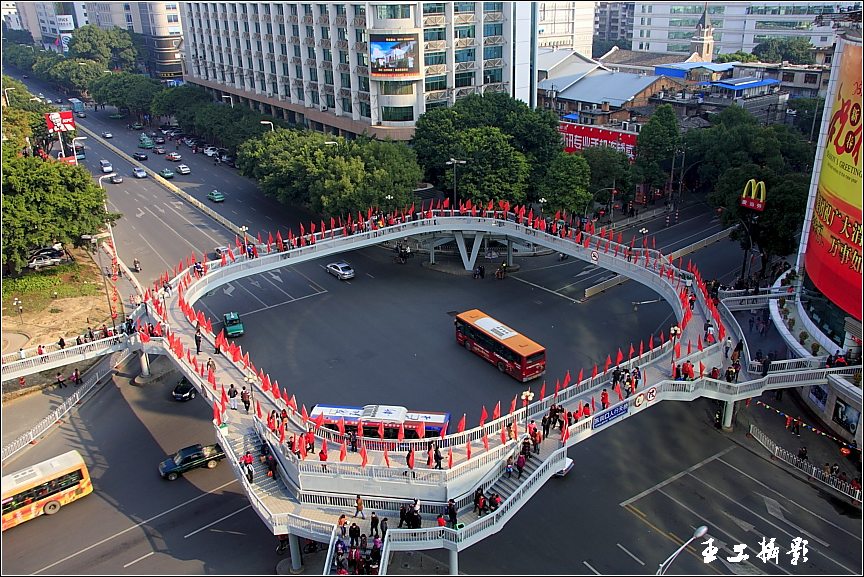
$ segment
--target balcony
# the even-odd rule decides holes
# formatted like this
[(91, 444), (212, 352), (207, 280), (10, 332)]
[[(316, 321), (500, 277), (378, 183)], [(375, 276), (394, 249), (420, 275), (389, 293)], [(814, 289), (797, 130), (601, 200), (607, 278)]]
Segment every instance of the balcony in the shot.
[(472, 24), (476, 22), (476, 17), (474, 13), (458, 13), (454, 15), (454, 25), (463, 25)]
[(478, 88), (475, 86), (471, 86), (467, 87), (458, 88), (454, 89), (455, 96), (457, 99), (469, 95), (478, 93)]
[(424, 49), (427, 51), (439, 51), (446, 50), (447, 46), (447, 40), (436, 40), (434, 41), (429, 41), (424, 43)]
[(477, 38), (461, 38), (455, 40), (455, 48), (459, 49), (460, 48), (464, 48), (475, 47), (477, 44)]
[(302, 90), (303, 86), (304, 83), (302, 78), (292, 78), (291, 81), (291, 85), (292, 85)]
[(342, 15), (335, 17), (333, 22), (335, 26), (343, 27), (347, 26), (347, 20), (346, 16)]
[(237, 21), (238, 19), (238, 14), (233, 12), (229, 14), (229, 19), (233, 21)]
[(337, 71), (339, 72), (346, 73), (350, 73), (350, 64), (346, 63), (338, 63), (336, 67)]
[(349, 50), (349, 44), (347, 40), (337, 40), (335, 44), (335, 47), (340, 50), (347, 51)]
[(483, 19), (484, 23), (497, 22), (504, 22), (504, 16), (503, 12), (488, 12), (484, 14)]
[(261, 19), (265, 22), (271, 22), (272, 18), (273, 17), (269, 14), (264, 14)]
[(448, 88), (443, 90), (427, 91), (424, 96), (426, 102), (446, 100), (449, 96), (450, 91)]
[(368, 43), (366, 42), (355, 42), (354, 46), (354, 50), (358, 52), (367, 52), (368, 50)]
[(261, 40), (261, 33), (257, 32), (253, 32), (251, 35), (253, 40)]
[(322, 93), (332, 95), (334, 94), (334, 86), (332, 85), (325, 84), (322, 88)]
[(317, 68), (317, 60), (312, 58), (307, 58), (305, 61), (305, 65), (308, 67), (313, 68)]
[(340, 99), (349, 98), (351, 97), (351, 93), (350, 89), (344, 88), (340, 88), (338, 92), (338, 95)]
[(289, 59), (291, 63), (296, 65), (298, 64), (302, 64), (302, 58), (298, 56), (293, 56)]
[(323, 26), (324, 25), (329, 26), (330, 22), (330, 19), (328, 14), (324, 14), (319, 17), (317, 22), (318, 24)]
[(323, 38), (318, 41), (317, 45), (320, 47), (329, 49), (330, 47), (331, 49), (331, 41), (332, 40)]
[(484, 38), (484, 46), (501, 45), (505, 43), (504, 37), (499, 35), (494, 36), (489, 36)]
[(425, 73), (427, 76), (434, 75), (439, 75), (447, 73), (447, 64), (437, 64), (435, 65), (425, 66)]
[(302, 17), (301, 23), (305, 24), (310, 25), (314, 24), (314, 18), (311, 14), (307, 14)]
[(456, 63), (455, 67), (455, 71), (458, 72), (474, 70), (476, 69), (476, 63), (473, 61), (464, 62)]
[(358, 99), (360, 102), (364, 102), (369, 103), (370, 101), (370, 93), (368, 92), (358, 92)]
[(356, 73), (361, 76), (368, 76), (369, 72), (368, 71), (368, 66), (359, 65), (355, 67), (355, 73)]
[(289, 24), (298, 24), (299, 20), (298, 21), (298, 17), (299, 16), (291, 14), (293, 15), (287, 15), (286, 18), (286, 22)]
[(332, 70), (333, 66), (332, 62), (330, 61), (325, 60), (321, 62), (321, 68), (327, 70)]
[(423, 16), (423, 27), (438, 27), (446, 25), (446, 16), (439, 14)]
[(317, 92), (318, 90), (318, 84), (319, 83), (310, 81), (306, 85), (307, 88), (311, 91)]
[(297, 36), (292, 36), (288, 39), (291, 44), (299, 44), (300, 42), (300, 38)]
[(504, 92), (504, 93), (508, 92), (508, 82), (502, 82), (500, 83), (496, 83), (488, 84), (484, 85), (483, 90), (484, 93), (490, 92)]
[(366, 17), (364, 16), (357, 16), (352, 20), (352, 24), (356, 27), (366, 28)]
[(315, 46), (316, 43), (314, 38), (307, 37), (303, 39), (303, 45), (308, 46)]
[(243, 31), (240, 36), (244, 39), (250, 39), (251, 34), (247, 31)]
[(501, 68), (505, 65), (503, 59), (499, 58), (492, 59), (488, 59), (483, 62), (483, 69), (496, 68)]
[(252, 50), (250, 49), (244, 49), (243, 51), (243, 55), (248, 57), (252, 55)]
[(269, 33), (265, 33), (262, 38), (266, 41), (273, 41), (273, 34)]
[(289, 60), (289, 58), (287, 54), (279, 54), (278, 59), (279, 62), (288, 62)]
[(285, 35), (277, 34), (275, 38), (277, 42), (281, 43), (285, 43), (286, 41), (286, 37)]
[(268, 52), (266, 53), (265, 54), (265, 59), (273, 61), (274, 59), (275, 61), (275, 54), (271, 53), (273, 52)]

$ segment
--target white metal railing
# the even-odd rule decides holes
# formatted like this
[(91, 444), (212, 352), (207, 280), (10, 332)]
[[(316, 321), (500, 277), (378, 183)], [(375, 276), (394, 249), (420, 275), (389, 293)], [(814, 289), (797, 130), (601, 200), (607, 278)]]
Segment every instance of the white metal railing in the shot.
[[(119, 334), (77, 345), (68, 346), (62, 349), (55, 344), (45, 350), (44, 354), (28, 356), (22, 359), (15, 354), (5, 356), (3, 368), (4, 380), (8, 380), (22, 371), (35, 369), (44, 370), (43, 365), (47, 365), (51, 369), (57, 361), (63, 364), (79, 361), (82, 356), (87, 355), (91, 357), (109, 353), (118, 345), (122, 344), (122, 348), (126, 348), (130, 335)], [(14, 358), (8, 360), (10, 356)]]
[(335, 546), (337, 536), (340, 532), (337, 524), (334, 524), (333, 527), (328, 545), (328, 549), (324, 564), (322, 575), (331, 575), (334, 561), (336, 547)]
[(41, 436), (47, 430), (54, 425), (87, 395), (93, 388), (107, 376), (113, 374), (114, 368), (126, 360), (132, 353), (127, 351), (112, 367), (106, 370), (97, 370), (93, 375), (87, 376), (80, 387), (76, 388), (72, 394), (59, 406), (25, 433), (2, 448), (2, 455), (0, 461), (4, 462), (13, 455)]
[(749, 430), (749, 434), (775, 457), (823, 484), (859, 503), (863, 502), (861, 489), (856, 489), (847, 481), (843, 481), (835, 475), (827, 474), (820, 468), (801, 458), (782, 447), (778, 445), (764, 433), (751, 423)]

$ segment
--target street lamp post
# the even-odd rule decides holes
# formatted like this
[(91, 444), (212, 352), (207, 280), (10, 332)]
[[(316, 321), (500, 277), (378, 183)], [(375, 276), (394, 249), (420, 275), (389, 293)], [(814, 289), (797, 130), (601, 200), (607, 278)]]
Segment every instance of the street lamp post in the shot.
[(269, 125), (270, 127), (270, 131), (273, 132), (275, 131), (274, 124), (272, 121), (262, 120), (261, 119), (260, 124), (265, 125)]
[(542, 197), (538, 199), (538, 203), (540, 204), (540, 215), (542, 219), (543, 214), (543, 210), (545, 205), (548, 201), (545, 197)]
[(228, 99), (233, 110), (234, 106), (233, 96), (229, 95), (222, 95), (221, 98), (224, 99)]
[(387, 207), (387, 212), (389, 213), (391, 207), (391, 203), (394, 198), (392, 194), (387, 194), (384, 198), (387, 202), (386, 209)]
[(524, 409), (525, 407), (525, 422), (527, 427), (528, 419), (528, 413), (527, 408), (530, 403), (534, 398), (534, 394), (530, 388), (522, 392), (521, 397), (523, 404)]
[[(119, 253), (113, 234), (113, 228), (110, 222), (107, 219), (105, 223), (108, 230), (112, 248), (115, 257), (118, 261), (118, 269), (119, 267)], [(100, 189), (104, 191), (103, 180), (109, 178), (116, 176), (116, 172), (98, 176), (98, 184)], [(106, 193), (104, 200), (104, 205), (106, 216), (108, 212), (107, 197)], [(112, 325), (114, 325), (114, 316), (112, 313)], [(73, 154), (74, 152), (74, 138), (73, 140)], [(106, 295), (107, 293), (107, 280), (106, 282)], [(109, 299), (109, 311), (110, 309), (110, 297)], [(125, 308), (124, 310), (124, 318), (125, 316)], [(101, 259), (100, 261), (100, 268), (101, 266)], [(101, 251), (100, 254), (100, 260), (101, 258)]]
[(101, 251), (98, 246), (98, 238), (94, 235), (82, 235), (82, 240), (90, 240), (94, 251), (96, 251), (99, 264), (100, 273), (102, 273), (103, 283), (105, 289), (106, 297), (109, 309), (109, 313), (111, 317), (112, 325), (116, 332), (116, 326), (113, 313), (111, 314), (113, 309), (111, 303), (107, 280), (107, 276), (104, 272), (102, 261)]
[[(72, 140), (72, 147), (73, 155), (75, 159), (75, 165), (78, 166), (79, 164), (77, 156), (77, 150), (75, 145), (75, 141), (78, 140), (84, 140), (88, 138), (85, 136), (81, 136), (79, 137), (74, 137)], [(101, 179), (100, 181), (100, 189), (101, 187)]]
[(9, 97), (8, 92), (8, 91), (13, 90), (15, 90), (15, 87), (10, 87), (3, 89), (4, 95), (6, 102), (7, 107), (11, 106)]
[(708, 532), (708, 528), (704, 525), (696, 528), (692, 536), (685, 542), (669, 557), (662, 563), (660, 565), (655, 575), (665, 575), (666, 572), (671, 564), (676, 558), (691, 542), (704, 536)]
[(244, 254), (248, 257), (247, 238), (248, 226), (244, 225), (240, 227), (240, 231), (243, 233), (243, 248)]
[(466, 164), (466, 161), (457, 159), (451, 157), (450, 160), (446, 161), (445, 164), (453, 166), (453, 179), (454, 183), (453, 188), (453, 209), (455, 210), (457, 203), (457, 194), (456, 189), (457, 181), (456, 174), (457, 170), (456, 169), (457, 165), (462, 165)]

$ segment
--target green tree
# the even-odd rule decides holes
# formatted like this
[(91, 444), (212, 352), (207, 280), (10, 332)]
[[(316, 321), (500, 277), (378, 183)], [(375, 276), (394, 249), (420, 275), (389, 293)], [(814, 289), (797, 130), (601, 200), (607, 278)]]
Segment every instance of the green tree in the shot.
[(714, 58), (714, 63), (721, 63), (738, 62), (745, 63), (758, 62), (759, 58), (753, 54), (739, 50), (733, 53), (724, 53), (716, 55)]
[(29, 46), (33, 46), (34, 42), (32, 35), (28, 30), (17, 30), (7, 27), (5, 20), (2, 23), (2, 32), (4, 59), (6, 58), (5, 52), (8, 46), (15, 44)]
[(33, 74), (43, 80), (51, 82), (52, 80), (50, 73), (52, 68), (56, 65), (65, 60), (64, 56), (52, 51), (47, 51), (43, 52), (39, 52), (36, 57), (32, 68)]
[(32, 45), (24, 46), (16, 44), (12, 44), (4, 42), (2, 47), (3, 53), (3, 63), (11, 66), (23, 72), (28, 72), (32, 71), (36, 58), (37, 53), (35, 49)]
[(149, 113), (151, 105), (156, 95), (165, 89), (159, 82), (139, 75), (124, 72), (120, 73), (104, 74), (90, 84), (90, 94), (95, 101), (101, 104), (108, 104), (120, 108), (126, 108), (138, 116), (139, 120), (145, 113)]
[[(523, 203), (526, 199), (526, 185), (530, 169), (524, 154), (518, 151), (511, 143), (511, 138), (500, 129), (486, 126), (460, 131), (457, 147), (458, 158), (466, 161), (465, 165), (459, 165), (457, 169), (457, 194), (460, 200), (469, 199), (475, 204), (484, 205), (490, 200), (507, 199), (516, 203)], [(453, 183), (453, 168), (449, 167), (445, 175), (445, 180)]]
[(66, 91), (80, 94), (86, 97), (88, 87), (92, 82), (106, 73), (104, 65), (98, 62), (90, 60), (67, 60), (58, 63), (52, 67), (49, 73), (50, 77), (59, 85), (63, 87)]
[(825, 102), (824, 98), (796, 98), (789, 100), (787, 107), (795, 111), (793, 125), (810, 140), (814, 141), (818, 136), (818, 130), (821, 125)]
[(626, 39), (608, 40), (600, 40), (595, 37), (592, 44), (592, 52), (591, 57), (595, 59), (599, 59), (612, 49), (614, 47), (624, 50), (630, 50), (632, 42)]
[(68, 45), (68, 54), (69, 58), (74, 59), (91, 60), (99, 62), (104, 66), (107, 66), (111, 58), (111, 40), (108, 32), (95, 25), (90, 24), (79, 27), (74, 31)]
[(138, 51), (129, 32), (121, 28), (115, 26), (107, 31), (108, 35), (108, 40), (111, 53), (109, 65), (112, 69), (119, 69), (125, 71), (134, 72), (136, 68), (136, 63), (138, 59)]
[(115, 221), (121, 215), (104, 212), (105, 193), (94, 182), (91, 174), (84, 168), (56, 162), (48, 162), (32, 157), (18, 157), (4, 161), (2, 174), (3, 206), (2, 235), (3, 239), (2, 256), (4, 268), (16, 272), (26, 266), (29, 251), (35, 246), (44, 246), (58, 241), (68, 244), (81, 245), (81, 235), (97, 233), (104, 228), (105, 221)]
[[(422, 172), (417, 162), (414, 150), (404, 143), (361, 138), (352, 149), (352, 154), (360, 159), (365, 171), (361, 192), (364, 196), (355, 203), (351, 210), (364, 209), (370, 206), (380, 206), (388, 209), (408, 208), (413, 201), (413, 192), (422, 177)], [(330, 146), (338, 155), (345, 145)]]
[(608, 202), (610, 194), (610, 189), (617, 189), (619, 193), (618, 199), (625, 202), (634, 196), (633, 189), (631, 164), (626, 153), (610, 147), (596, 146), (583, 149), (580, 154), (586, 159), (590, 172), (590, 182), (588, 186), (589, 192), (595, 195), (595, 200), (604, 204)]
[(155, 96), (151, 105), (151, 109), (154, 115), (167, 117), (176, 116), (185, 110), (192, 110), (202, 105), (212, 103), (212, 98), (200, 87), (193, 85), (185, 85), (176, 87), (170, 87), (160, 92)]
[(671, 169), (671, 160), (679, 144), (680, 138), (680, 132), (677, 119), (671, 105), (663, 104), (657, 108), (647, 124), (643, 126), (637, 139), (635, 169), (638, 180), (651, 188), (662, 188), (669, 178), (669, 173), (667, 166)]
[(808, 37), (788, 37), (786, 38), (771, 38), (755, 46), (752, 51), (754, 55), (758, 57), (761, 62), (776, 63), (787, 61), (793, 64), (812, 64), (815, 60), (812, 49), (814, 49)]
[(454, 156), (459, 123), (458, 116), (452, 108), (434, 108), (421, 115), (416, 122), (414, 135), (411, 144), (417, 155), (417, 159), (424, 171), (426, 180), (433, 183), (442, 183), (446, 168), (445, 162)]
[(560, 151), (550, 164), (546, 177), (538, 187), (538, 194), (547, 200), (546, 204), (551, 211), (565, 210), (570, 214), (581, 214), (585, 212), (592, 198), (591, 194), (588, 190), (590, 180), (590, 169), (589, 164), (584, 156)]

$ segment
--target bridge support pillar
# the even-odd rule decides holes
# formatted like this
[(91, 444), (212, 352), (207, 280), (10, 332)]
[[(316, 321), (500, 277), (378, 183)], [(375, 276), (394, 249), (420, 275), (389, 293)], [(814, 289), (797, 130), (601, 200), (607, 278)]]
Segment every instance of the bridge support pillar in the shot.
[(507, 240), (507, 251), (506, 260), (508, 267), (513, 267), (513, 242), (509, 237)]
[(450, 549), (449, 552), (449, 575), (459, 575), (458, 562), (458, 550)]
[(302, 568), (301, 551), (298, 536), (289, 532), (288, 536), (289, 548), (291, 559), (291, 572), (296, 574), (300, 572)]
[(150, 377), (149, 359), (147, 353), (143, 349), (138, 352), (140, 364), (141, 376), (144, 377)]
[(725, 401), (724, 403), (722, 421), (722, 427), (724, 431), (731, 432), (733, 427), (732, 426), (735, 401)]
[(461, 257), (465, 270), (470, 271), (474, 269), (479, 251), (483, 244), (485, 234), (482, 232), (477, 232), (474, 237), (473, 243), (470, 254), (467, 251), (465, 238), (462, 231), (455, 231), (455, 239), (459, 253)]
[(429, 263), (432, 265), (436, 264), (435, 263), (435, 246), (434, 242), (430, 243), (429, 256)]

